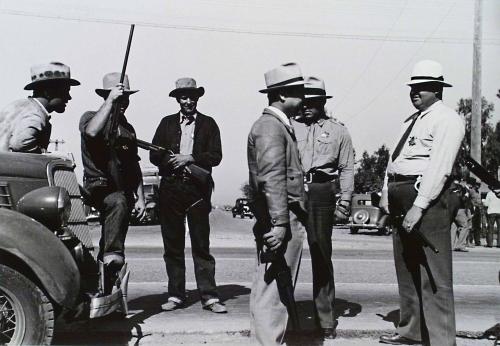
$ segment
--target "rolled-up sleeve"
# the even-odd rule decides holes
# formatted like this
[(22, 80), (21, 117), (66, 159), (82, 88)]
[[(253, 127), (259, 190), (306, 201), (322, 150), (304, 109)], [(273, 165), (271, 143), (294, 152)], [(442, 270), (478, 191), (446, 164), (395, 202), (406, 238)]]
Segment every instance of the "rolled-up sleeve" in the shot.
[(432, 200), (438, 197), (452, 170), (459, 149), (465, 134), (465, 129), (463, 121), (457, 114), (446, 114), (442, 119), (434, 124), (432, 133), (433, 141), (432, 149), (430, 153), (430, 161), (426, 169), (423, 174), (419, 189), (418, 195), (414, 202), (415, 206), (426, 209)]
[(45, 129), (47, 124), (47, 120), (36, 114), (24, 114), (20, 119), (16, 119), (16, 123), (13, 128), (12, 135), (9, 144), (9, 149), (16, 152), (27, 152), (40, 153), (42, 149), (40, 141), (40, 136)]

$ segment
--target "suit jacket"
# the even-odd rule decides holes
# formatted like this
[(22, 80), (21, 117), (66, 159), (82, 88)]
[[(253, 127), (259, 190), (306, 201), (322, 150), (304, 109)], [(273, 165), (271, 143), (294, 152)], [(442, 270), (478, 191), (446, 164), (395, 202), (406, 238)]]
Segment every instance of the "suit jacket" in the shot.
[(303, 208), (304, 197), (303, 176), (295, 137), (292, 128), (286, 124), (271, 110), (266, 108), (261, 116), (254, 124), (248, 136), (247, 154), (249, 171), (250, 201), (259, 208), (265, 203), (273, 225), (289, 224), (289, 216), (290, 206), (298, 204)]
[[(221, 161), (222, 155), (220, 133), (219, 129), (214, 119), (199, 112), (197, 113), (195, 124), (192, 155), (195, 161), (195, 164), (211, 172), (213, 167), (218, 165)], [(153, 144), (161, 146), (171, 151), (175, 154), (179, 154), (181, 137), (180, 116), (180, 112), (164, 117), (161, 121), (152, 140)], [(159, 167), (159, 174), (162, 176), (167, 176), (173, 173), (172, 169), (166, 163), (166, 154), (150, 151), (150, 161), (155, 165)]]

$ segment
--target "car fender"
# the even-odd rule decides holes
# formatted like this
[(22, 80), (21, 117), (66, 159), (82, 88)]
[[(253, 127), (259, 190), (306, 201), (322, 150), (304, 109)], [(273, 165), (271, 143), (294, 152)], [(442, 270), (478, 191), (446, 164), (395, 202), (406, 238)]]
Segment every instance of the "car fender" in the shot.
[(80, 287), (80, 276), (78, 268), (70, 252), (58, 238), (46, 227), (21, 213), (0, 207), (0, 249), (22, 261), (31, 269), (52, 299), (60, 305), (67, 307), (73, 306), (79, 293)]

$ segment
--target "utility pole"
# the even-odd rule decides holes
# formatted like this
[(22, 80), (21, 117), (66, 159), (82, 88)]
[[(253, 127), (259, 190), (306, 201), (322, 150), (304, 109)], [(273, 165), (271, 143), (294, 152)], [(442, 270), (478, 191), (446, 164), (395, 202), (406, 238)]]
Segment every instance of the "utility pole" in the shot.
[(59, 144), (63, 145), (63, 144), (67, 143), (62, 139), (57, 139), (53, 140), (50, 140), (50, 143), (54, 143), (55, 145), (55, 147), (54, 151), (58, 151), (59, 147)]
[(471, 157), (481, 164), (481, 116), (482, 110), (481, 103), (481, 38), (482, 34), (481, 23), (481, 16), (482, 0), (475, 0), (474, 11), (474, 30), (473, 53), (472, 99), (471, 130)]

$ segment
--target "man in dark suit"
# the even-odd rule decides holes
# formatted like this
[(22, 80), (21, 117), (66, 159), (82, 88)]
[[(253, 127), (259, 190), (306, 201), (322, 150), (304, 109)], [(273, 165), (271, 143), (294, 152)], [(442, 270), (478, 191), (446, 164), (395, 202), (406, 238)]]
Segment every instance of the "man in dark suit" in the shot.
[(284, 256), (288, 268), (291, 274), (291, 283), (296, 281), (302, 250), (302, 244), (305, 237), (305, 229), (298, 220), (298, 215), (306, 213), (303, 208), (304, 198), (303, 177), (294, 132), (289, 119), (300, 112), (304, 95), (304, 80), (299, 66), (292, 62), (268, 71), (265, 75), (267, 88), (259, 91), (268, 95), (269, 106), (264, 109), (263, 114), (254, 124), (249, 134), (247, 150), (249, 171), (250, 196), (249, 200), (256, 217), (254, 232), (257, 241), (258, 261), (251, 292), (250, 307), (252, 330), (258, 343), (265, 345), (279, 345), (283, 341), (288, 319), (287, 306), (282, 302), (286, 300), (277, 282), (278, 278), (270, 274), (275, 263), (264, 263), (260, 254), (272, 251)]
[(185, 262), (184, 258), (185, 238), (185, 218), (187, 218), (191, 240), (195, 274), (198, 289), (204, 309), (217, 313), (227, 313), (226, 307), (219, 301), (215, 280), (215, 260), (209, 250), (209, 236), (210, 232), (209, 215), (211, 208), (211, 186), (201, 186), (189, 173), (192, 164), (211, 172), (213, 167), (218, 165), (222, 158), (220, 134), (219, 129), (214, 119), (197, 111), (197, 101), (204, 93), (204, 87), (197, 87), (195, 79), (190, 78), (181, 78), (176, 81), (176, 88), (168, 95), (175, 98), (181, 107), (179, 112), (162, 118), (151, 143), (164, 147), (167, 153), (150, 152), (150, 161), (159, 168), (159, 173), (162, 177), (160, 187), (160, 220), (165, 252), (164, 257), (168, 279), (168, 301), (161, 307), (165, 310), (170, 311), (183, 307), (186, 299), (185, 284)]

